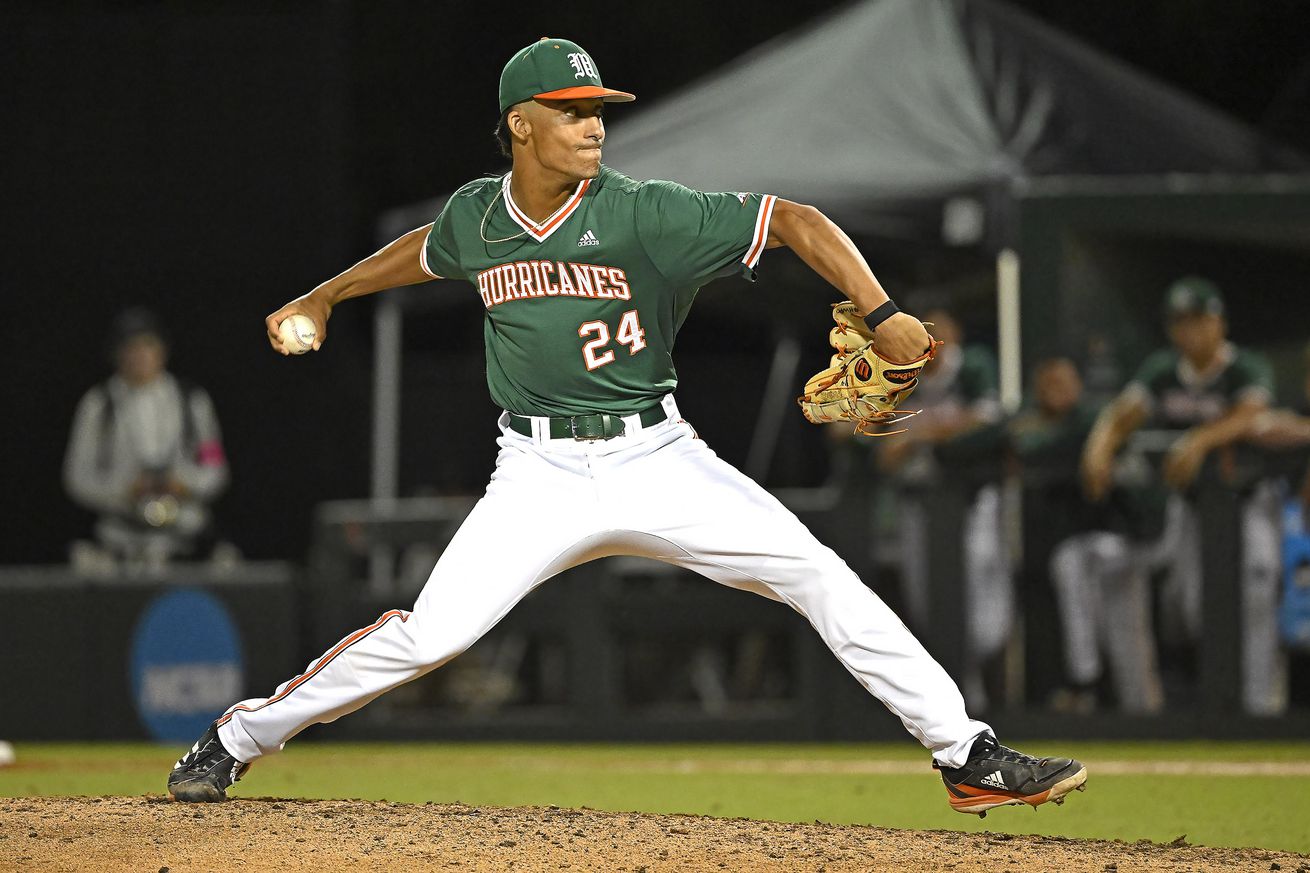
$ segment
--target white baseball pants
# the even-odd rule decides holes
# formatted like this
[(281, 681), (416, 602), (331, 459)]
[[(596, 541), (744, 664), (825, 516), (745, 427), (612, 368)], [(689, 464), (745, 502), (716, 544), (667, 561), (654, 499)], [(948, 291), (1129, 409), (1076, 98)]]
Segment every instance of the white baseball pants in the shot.
[(543, 421), (534, 420), (534, 438), (509, 431), (502, 415), (500, 450), (490, 484), (437, 563), (411, 612), (392, 610), (367, 627), (350, 634), (268, 698), (249, 699), (236, 704), (220, 719), (219, 738), (236, 759), (247, 762), (280, 750), (284, 743), (312, 724), (330, 722), (395, 687), (444, 664), (474, 644), (534, 588), (567, 568), (608, 555), (644, 556), (690, 569), (720, 583), (781, 601), (805, 616), (845, 667), (944, 765), (963, 764), (973, 737), (989, 727), (968, 717), (959, 689), (898, 618), (856, 575), (764, 489), (718, 457), (678, 415), (672, 396), (664, 398), (669, 420), (647, 428), (629, 417), (625, 436), (589, 442), (547, 438)]
[[(1261, 483), (1244, 502), (1241, 511), (1242, 560), (1240, 604), (1242, 701), (1247, 714), (1269, 716), (1281, 714), (1287, 706), (1287, 665), (1277, 625), (1277, 613), (1281, 587), (1281, 535), (1278, 492), (1271, 482)], [(1195, 507), (1179, 495), (1170, 496), (1160, 550), (1170, 566), (1163, 593), (1163, 603), (1178, 614), (1190, 639), (1202, 639), (1202, 545), (1199, 513)]]
[(1094, 530), (1064, 539), (1051, 553), (1050, 568), (1063, 629), (1066, 670), (1071, 681), (1082, 684), (1094, 683), (1103, 675), (1102, 652), (1110, 663), (1110, 672), (1120, 707), (1127, 712), (1143, 714), (1159, 713), (1165, 701), (1156, 658), (1155, 638), (1151, 625), (1150, 557), (1122, 534)]
[[(1162, 594), (1163, 619), (1179, 625), (1188, 639), (1201, 639), (1203, 582), (1200, 520), (1196, 507), (1179, 495), (1169, 497), (1165, 529), (1159, 543), (1150, 548), (1136, 546), (1120, 533), (1092, 532), (1066, 539), (1053, 553), (1051, 567), (1064, 629), (1066, 663), (1072, 680), (1090, 682), (1101, 676), (1101, 648), (1109, 659), (1117, 695), (1126, 712), (1157, 713), (1164, 703), (1158, 667), (1149, 574), (1153, 566), (1166, 565), (1169, 571)], [(1268, 716), (1280, 714), (1287, 706), (1287, 669), (1277, 627), (1281, 547), (1277, 490), (1264, 482), (1242, 506), (1241, 649), (1242, 703), (1247, 714)]]

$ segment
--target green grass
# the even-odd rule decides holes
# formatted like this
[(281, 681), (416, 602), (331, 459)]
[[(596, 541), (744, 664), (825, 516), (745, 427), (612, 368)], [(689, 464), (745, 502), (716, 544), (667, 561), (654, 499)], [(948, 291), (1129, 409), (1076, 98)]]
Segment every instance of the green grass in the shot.
[[(320, 744), (301, 742), (282, 755), (263, 760), (234, 791), (234, 795), (458, 802), (477, 805), (555, 805), (613, 810), (703, 814), (792, 821), (872, 824), (886, 827), (1043, 834), (1104, 839), (1169, 841), (1185, 833), (1192, 844), (1243, 846), (1310, 852), (1310, 743), (1077, 743), (1076, 754), (1090, 766), (1089, 788), (1062, 807), (1009, 807), (993, 811), (985, 821), (951, 812), (925, 754), (914, 745), (716, 745)], [(140, 744), (17, 744), (19, 766), (0, 770), (0, 796), (162, 793), (168, 767), (184, 749)], [(1157, 767), (1163, 762), (1239, 765), (1222, 774), (1134, 774), (1134, 762)], [(1288, 763), (1300, 776), (1241, 773), (1243, 764)], [(1023, 743), (1023, 749), (1040, 753), (1074, 748), (1067, 743)]]

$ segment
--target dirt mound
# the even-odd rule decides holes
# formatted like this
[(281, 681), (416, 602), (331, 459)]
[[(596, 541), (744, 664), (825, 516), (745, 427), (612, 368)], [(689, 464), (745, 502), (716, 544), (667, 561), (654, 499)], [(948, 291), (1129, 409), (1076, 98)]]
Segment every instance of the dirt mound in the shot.
[(343, 870), (588, 871), (658, 873), (690, 871), (897, 871), (1108, 871), (1257, 870), (1310, 871), (1310, 857), (1279, 852), (987, 834), (902, 831), (871, 827), (793, 824), (689, 816), (618, 813), (552, 808), (500, 808), (356, 801), (313, 801), (243, 798), (216, 805), (183, 805), (152, 795), (141, 797), (0, 799), (0, 870), (157, 871), (229, 870), (256, 871)]

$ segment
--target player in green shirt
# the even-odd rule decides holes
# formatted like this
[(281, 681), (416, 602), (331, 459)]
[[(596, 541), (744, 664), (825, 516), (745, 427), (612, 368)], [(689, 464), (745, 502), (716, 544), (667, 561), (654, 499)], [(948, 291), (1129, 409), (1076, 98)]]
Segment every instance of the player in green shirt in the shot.
[[(1208, 456), (1249, 439), (1274, 397), (1273, 373), (1265, 359), (1228, 341), (1224, 301), (1216, 284), (1199, 277), (1186, 277), (1175, 282), (1166, 293), (1165, 309), (1171, 347), (1151, 354), (1122, 392), (1101, 414), (1086, 444), (1081, 465), (1085, 490), (1093, 500), (1104, 499), (1112, 485), (1115, 455), (1133, 432), (1144, 425), (1178, 433), (1165, 457), (1162, 471), (1165, 482), (1174, 490), (1167, 506), (1165, 528), (1157, 555), (1172, 566), (1163, 602), (1181, 617), (1183, 627), (1193, 639), (1200, 639), (1202, 584), (1200, 524), (1190, 489)], [(1286, 706), (1285, 661), (1279, 645), (1276, 621), (1280, 540), (1276, 494), (1270, 483), (1260, 483), (1244, 501), (1242, 525), (1243, 549), (1242, 679), (1244, 708), (1251, 714), (1268, 715), (1280, 713)], [(1138, 623), (1149, 631), (1150, 620)]]
[(1137, 522), (1135, 493), (1125, 488), (1116, 489), (1109, 499), (1094, 503), (1085, 499), (1079, 480), (1081, 454), (1099, 413), (1096, 408), (1082, 402), (1083, 385), (1072, 360), (1060, 358), (1046, 360), (1033, 371), (1037, 413), (1032, 426), (1015, 434), (1014, 451), (1023, 464), (1025, 488), (1038, 489), (1032, 499), (1039, 500), (1046, 534), (1053, 538), (1048, 567), (1061, 622), (1066, 684), (1050, 697), (1052, 709), (1086, 714), (1098, 706), (1098, 688), (1108, 671), (1118, 709), (1137, 714), (1156, 714), (1164, 702), (1150, 626), (1150, 572)]
[(1083, 785), (1086, 769), (1068, 758), (1034, 758), (999, 745), (986, 724), (970, 719), (956, 685), (877, 596), (770, 494), (715, 455), (680, 416), (674, 397), (673, 342), (700, 285), (736, 271), (751, 276), (764, 249), (785, 245), (870, 315), (879, 349), (892, 360), (913, 360), (929, 348), (930, 338), (919, 320), (897, 311), (850, 240), (817, 210), (768, 195), (695, 192), (670, 182), (636, 182), (601, 165), (604, 102), (632, 100), (632, 95), (604, 87), (590, 55), (566, 39), (544, 39), (522, 49), (505, 66), (500, 85), (501, 128), (510, 143), (513, 171), (460, 187), (435, 219), (267, 317), (272, 347), (286, 354), (278, 326), (294, 313), (313, 319), (321, 345), (333, 307), (345, 299), (440, 277), (484, 308), (488, 386), (502, 413), (499, 457), (490, 484), (439, 560), (412, 611), (394, 610), (350, 635), (270, 696), (242, 701), (229, 708), (172, 770), (168, 790), (178, 800), (218, 800), (252, 760), (275, 751), (304, 728), (334, 719), (450, 660), (475, 642), (532, 589), (567, 568), (603, 556), (626, 553), (665, 561), (786, 604), (806, 616), (847, 669), (931, 751), (954, 809), (977, 814), (1004, 803), (1040, 805)]

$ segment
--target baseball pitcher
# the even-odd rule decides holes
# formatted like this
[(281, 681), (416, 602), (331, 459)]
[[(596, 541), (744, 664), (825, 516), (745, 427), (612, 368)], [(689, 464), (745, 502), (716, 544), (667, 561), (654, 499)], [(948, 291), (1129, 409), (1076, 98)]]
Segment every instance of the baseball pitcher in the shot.
[(346, 637), (268, 696), (237, 702), (218, 718), (168, 776), (171, 796), (184, 801), (217, 801), (253, 761), (272, 753), (309, 725), (332, 721), (461, 654), (532, 590), (568, 567), (609, 555), (635, 555), (675, 564), (718, 582), (782, 602), (803, 615), (856, 680), (886, 705), (932, 754), (954, 809), (980, 814), (997, 805), (1056, 801), (1085, 782), (1085, 768), (1073, 759), (1031, 757), (999, 745), (987, 725), (970, 718), (956, 685), (876, 595), (767, 491), (718, 458), (683, 418), (674, 397), (673, 341), (702, 284), (736, 273), (751, 279), (765, 249), (786, 245), (849, 298), (856, 314), (838, 312), (838, 356), (801, 398), (807, 415), (870, 427), (887, 420), (934, 344), (919, 320), (898, 312), (851, 241), (816, 209), (757, 193), (701, 193), (667, 181), (637, 182), (602, 164), (605, 104), (634, 100), (633, 95), (605, 87), (591, 55), (569, 40), (544, 38), (513, 55), (500, 79), (501, 136), (513, 162), (510, 173), (473, 180), (456, 191), (431, 225), (420, 227), (267, 317), (272, 348), (287, 353), (278, 327), (293, 314), (312, 318), (320, 346), (334, 307), (345, 299), (440, 278), (432, 293), (460, 294), (483, 308), (488, 387), (501, 413), (499, 453), (488, 488), (438, 561), (412, 610), (392, 610)]

